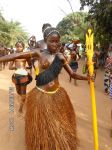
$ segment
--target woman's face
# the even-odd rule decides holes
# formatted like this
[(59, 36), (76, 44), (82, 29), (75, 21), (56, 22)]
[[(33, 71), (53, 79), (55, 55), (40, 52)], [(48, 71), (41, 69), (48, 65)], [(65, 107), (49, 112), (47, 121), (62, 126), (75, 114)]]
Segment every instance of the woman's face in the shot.
[(58, 34), (51, 34), (47, 39), (46, 41), (48, 50), (51, 52), (49, 53), (55, 53), (59, 50), (60, 42), (60, 38)]
[(18, 43), (16, 46), (17, 53), (18, 52), (22, 52), (24, 48), (23, 47), (21, 43)]

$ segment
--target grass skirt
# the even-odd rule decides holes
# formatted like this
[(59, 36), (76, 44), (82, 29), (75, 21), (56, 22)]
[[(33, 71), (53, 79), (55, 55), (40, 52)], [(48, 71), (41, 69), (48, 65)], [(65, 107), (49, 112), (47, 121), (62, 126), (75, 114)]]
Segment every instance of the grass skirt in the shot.
[(74, 110), (69, 98), (64, 88), (60, 87), (58, 91), (56, 93), (52, 94), (48, 94), (44, 93), (36, 88), (32, 89), (33, 90), (29, 92), (27, 99), (26, 106), (25, 125), (25, 135), (27, 150), (77, 150), (78, 140), (77, 141), (76, 126), (76, 120)]

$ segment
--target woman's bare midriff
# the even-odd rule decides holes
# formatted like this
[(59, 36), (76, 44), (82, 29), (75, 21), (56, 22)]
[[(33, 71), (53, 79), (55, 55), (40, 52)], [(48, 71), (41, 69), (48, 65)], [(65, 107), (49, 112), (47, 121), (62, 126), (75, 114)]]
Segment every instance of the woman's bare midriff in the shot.
[(16, 59), (15, 62), (15, 67), (19, 69), (20, 68), (24, 68), (25, 70), (26, 64), (26, 59)]
[(45, 85), (41, 86), (38, 87), (46, 91), (55, 91), (58, 87), (59, 89), (59, 82), (57, 77), (56, 79), (52, 81)]

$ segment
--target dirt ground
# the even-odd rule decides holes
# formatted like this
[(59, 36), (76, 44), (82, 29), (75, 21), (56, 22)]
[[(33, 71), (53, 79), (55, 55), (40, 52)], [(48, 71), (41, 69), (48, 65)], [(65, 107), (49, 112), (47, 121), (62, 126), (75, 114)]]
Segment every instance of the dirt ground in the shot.
[[(6, 70), (0, 71), (0, 150), (25, 150), (24, 128), (24, 119), (17, 114), (19, 105), (18, 97), (17, 97), (14, 85), (11, 80), (11, 76), (13, 73), (13, 71), (8, 70), (6, 66)], [(77, 119), (77, 124), (78, 136), (80, 141), (79, 150), (94, 150), (93, 134), (92, 119), (91, 101), (89, 85), (88, 85), (87, 81), (77, 81), (78, 85), (76, 87), (74, 84), (74, 80), (70, 84), (68, 75), (63, 69), (62, 71), (59, 79), (61, 84), (67, 91), (70, 97), (74, 107), (76, 113)], [(110, 130), (112, 127), (112, 123), (111, 119), (110, 114), (112, 107), (112, 100), (108, 97), (110, 96), (105, 95), (103, 91), (103, 77), (104, 73), (103, 70), (98, 70), (97, 75), (97, 77), (95, 83), (96, 103), (97, 107), (98, 127), (99, 146), (99, 150), (112, 150), (112, 139), (110, 136)], [(28, 91), (35, 87), (35, 77), (33, 81), (29, 86), (28, 84)], [(79, 66), (78, 74), (79, 73), (81, 73), (83, 61), (81, 59)], [(9, 102), (12, 100), (10, 96), (14, 96), (14, 102)], [(11, 108), (10, 105), (12, 106), (14, 103), (14, 111), (12, 110), (11, 112)], [(13, 119), (11, 123), (11, 118), (13, 118)]]

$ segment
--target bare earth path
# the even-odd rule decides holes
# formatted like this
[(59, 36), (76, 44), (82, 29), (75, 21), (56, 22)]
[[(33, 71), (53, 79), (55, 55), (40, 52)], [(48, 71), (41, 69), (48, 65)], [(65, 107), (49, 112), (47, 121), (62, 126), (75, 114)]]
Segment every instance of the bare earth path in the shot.
[[(0, 150), (25, 150), (24, 129), (24, 120), (23, 118), (18, 116), (17, 112), (19, 104), (16, 93), (14, 85), (12, 84), (11, 80), (11, 76), (13, 73), (13, 71), (9, 71), (6, 67), (6, 69), (0, 72)], [(88, 83), (85, 81), (78, 81), (78, 86), (75, 86), (73, 81), (73, 79), (71, 83), (69, 83), (69, 77), (67, 73), (63, 70), (60, 76), (60, 81), (62, 86), (67, 90), (72, 102), (73, 103), (77, 118), (77, 125), (78, 135), (80, 142), (79, 150), (94, 150), (93, 138), (92, 119), (91, 103), (89, 87)], [(112, 101), (109, 97), (109, 96), (104, 95), (103, 90), (103, 78), (104, 72), (100, 70), (98, 70), (97, 77), (95, 83), (96, 100), (97, 106), (98, 127), (99, 135), (99, 150), (112, 150), (112, 139), (110, 136), (110, 129), (112, 128), (112, 124), (110, 116), (110, 112), (112, 108)], [(10, 87), (12, 88), (14, 87), (14, 92), (12, 90), (12, 94), (14, 93), (14, 112), (10, 113), (10, 108), (9, 93)], [(35, 85), (35, 80), (33, 80), (33, 82), (29, 85), (28, 86), (28, 91), (32, 89)], [(10, 130), (11, 123), (9, 119), (12, 117), (14, 119), (12, 123), (14, 125), (13, 127), (13, 131)], [(82, 61), (80, 61), (80, 66), (78, 72), (81, 73), (82, 63)]]

